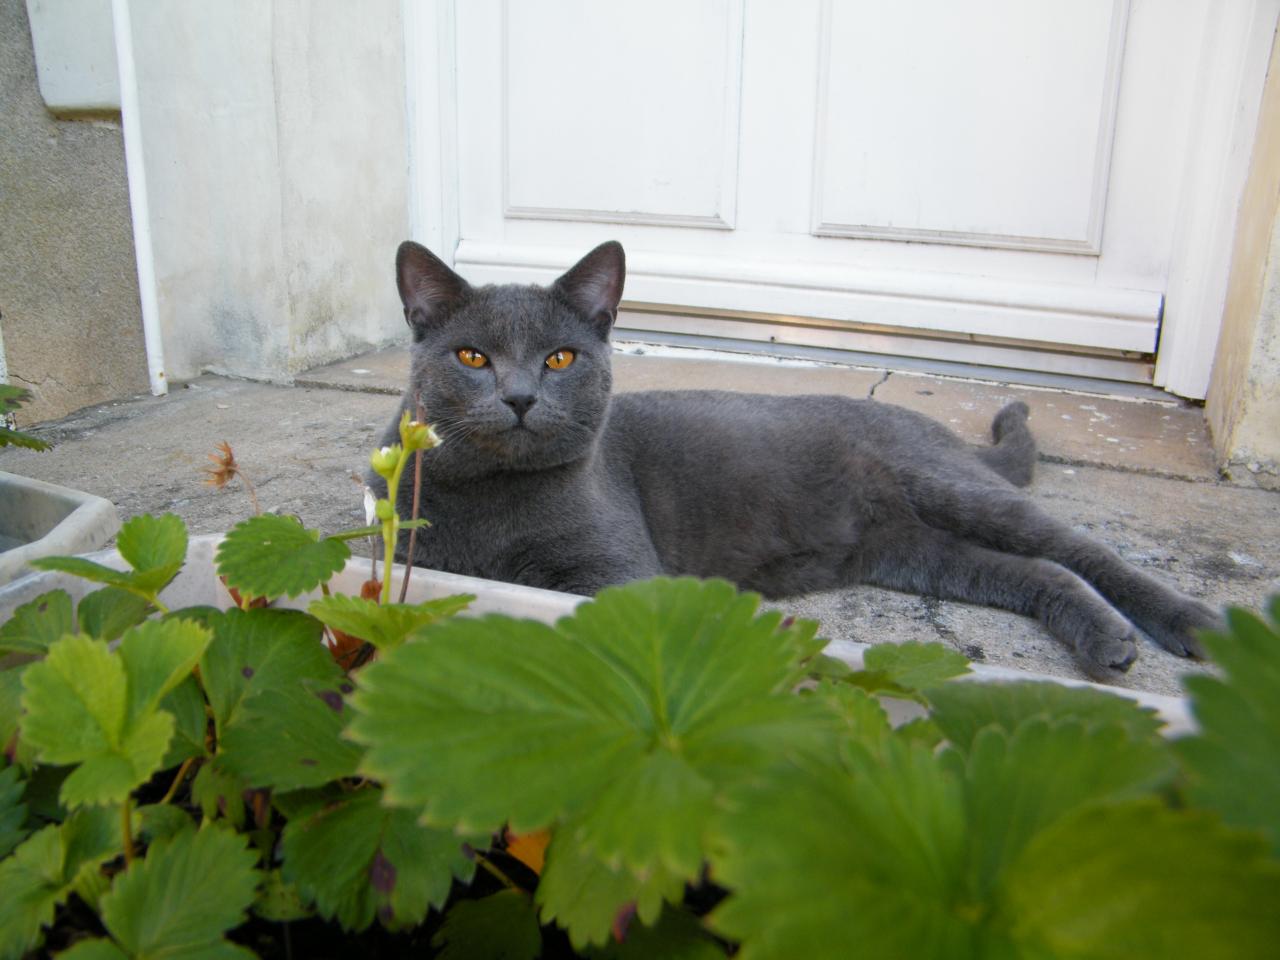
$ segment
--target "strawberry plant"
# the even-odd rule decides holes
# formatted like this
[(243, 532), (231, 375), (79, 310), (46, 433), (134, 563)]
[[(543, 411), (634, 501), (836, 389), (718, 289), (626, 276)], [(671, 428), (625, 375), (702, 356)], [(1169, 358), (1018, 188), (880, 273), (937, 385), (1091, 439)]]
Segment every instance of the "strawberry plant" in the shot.
[[(873, 647), (860, 671), (823, 656), (815, 624), (784, 619), (723, 582), (661, 579), (604, 591), (555, 626), (503, 616), (460, 617), (471, 597), (393, 603), (389, 562), (361, 596), (339, 595), (328, 583), (350, 558), (349, 540), (380, 531), (388, 561), (400, 532), (423, 525), (397, 516), (390, 500), (376, 505), (377, 526), (326, 537), (285, 516), (255, 515), (226, 534), (215, 565), (233, 600), (226, 609), (168, 607), (162, 594), (186, 561), (187, 533), (178, 517), (134, 517), (120, 531), (121, 571), (78, 558), (47, 558), (43, 567), (101, 584), (78, 601), (58, 588), (13, 611), (0, 632), (0, 958), (40, 953), (74, 958), (431, 955), (447, 958), (800, 956), (1064, 958), (1273, 955), (1280, 924), (1280, 600), (1265, 619), (1233, 610), (1228, 634), (1204, 638), (1223, 675), (1187, 681), (1200, 732), (1171, 743), (1153, 713), (1102, 691), (1031, 682), (970, 683), (964, 658), (934, 644)], [(372, 459), (392, 489), (433, 434), (405, 418), (400, 442)], [(908, 701), (925, 715), (895, 728), (884, 706)]]

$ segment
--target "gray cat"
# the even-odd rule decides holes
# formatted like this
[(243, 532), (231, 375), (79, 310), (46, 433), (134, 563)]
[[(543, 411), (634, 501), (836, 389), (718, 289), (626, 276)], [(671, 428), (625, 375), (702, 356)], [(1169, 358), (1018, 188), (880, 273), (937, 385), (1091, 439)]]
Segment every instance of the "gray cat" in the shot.
[[(1016, 488), (1029, 484), (1035, 453), (1024, 403), (1012, 403), (995, 415), (992, 446), (974, 447), (921, 414), (876, 401), (821, 395), (780, 397), (709, 391), (644, 392), (611, 396), (610, 334), (626, 275), (623, 250), (615, 241), (600, 245), (548, 288), (510, 285), (473, 288), (425, 248), (408, 241), (397, 251), (397, 283), (414, 340), (409, 389), (400, 409), (421, 405), (445, 443), (423, 455), (422, 512), (433, 524), (416, 542), (414, 563), (438, 569), (589, 595), (606, 586), (661, 574), (721, 577), (771, 598), (862, 583), (1003, 608), (1036, 617), (1076, 654), (1085, 672), (1099, 679), (1128, 669), (1137, 653), (1133, 622), (1175, 655), (1199, 655), (1193, 630), (1218, 623), (1212, 611), (1132, 567), (1112, 551), (1047, 516)], [(411, 484), (403, 484), (398, 508), (404, 517), (411, 511)], [(396, 442), (398, 413), (383, 442)]]

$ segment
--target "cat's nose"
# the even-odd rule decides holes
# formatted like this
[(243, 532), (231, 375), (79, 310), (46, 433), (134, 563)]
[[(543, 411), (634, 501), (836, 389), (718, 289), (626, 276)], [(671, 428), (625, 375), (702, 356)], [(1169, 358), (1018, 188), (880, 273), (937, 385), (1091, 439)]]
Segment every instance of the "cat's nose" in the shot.
[(502, 399), (504, 403), (511, 407), (518, 417), (522, 419), (529, 409), (536, 403), (536, 398), (532, 393), (520, 392), (502, 396)]

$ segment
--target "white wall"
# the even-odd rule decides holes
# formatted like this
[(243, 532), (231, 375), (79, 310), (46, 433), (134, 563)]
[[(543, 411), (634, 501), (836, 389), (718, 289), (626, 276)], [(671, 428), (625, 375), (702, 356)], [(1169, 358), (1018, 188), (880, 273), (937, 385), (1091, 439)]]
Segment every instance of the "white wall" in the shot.
[(305, 369), (406, 335), (393, 280), (392, 261), (397, 244), (408, 235), (408, 183), (402, 26), (399, 0), (248, 0), (145, 2), (131, 2), (132, 29), (165, 361), (169, 379), (186, 379), (205, 371), (282, 381)]

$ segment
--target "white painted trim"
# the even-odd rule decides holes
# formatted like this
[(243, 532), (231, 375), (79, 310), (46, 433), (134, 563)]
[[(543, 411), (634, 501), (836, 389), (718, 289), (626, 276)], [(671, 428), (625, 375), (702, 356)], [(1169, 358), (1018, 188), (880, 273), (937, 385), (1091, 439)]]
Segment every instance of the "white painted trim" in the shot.
[(1121, 81), (1122, 68), (1131, 0), (1113, 0), (1102, 105), (1099, 117), (1089, 215), (1084, 239), (1074, 239), (842, 223), (823, 220), (824, 187), (831, 37), (832, 0), (821, 0), (817, 106), (813, 155), (813, 181), (811, 203), (811, 232), (817, 236), (933, 243), (1095, 256), (1100, 254)]
[(459, 237), (459, 205), (456, 74), (456, 0), (402, 0), (405, 53), (406, 99), (408, 119), (410, 208), (409, 213), (411, 237), (427, 246), (446, 263), (452, 264)]
[[(1059, 284), (1004, 281), (982, 276), (663, 254), (640, 250), (629, 254), (626, 294), (628, 301), (746, 313), (807, 317), (874, 325), (1148, 354), (1154, 352), (1161, 297), (1157, 292)], [(548, 282), (577, 260), (583, 251), (554, 247), (488, 243), (463, 239), (459, 244), (455, 265), (464, 276), (476, 282)]]
[(131, 23), (129, 0), (111, 0), (120, 91), (122, 124), (135, 253), (146, 354), (151, 393), (157, 396), (167, 395), (168, 390), (164, 360), (163, 334), (159, 310), (142, 132), (140, 122), (140, 104)]
[(1206, 397), (1225, 305), (1237, 215), (1250, 160), (1269, 57), (1280, 12), (1280, 0), (1239, 0), (1207, 4), (1205, 29), (1196, 87), (1198, 94), (1185, 169), (1154, 383), (1177, 395), (1199, 399)]
[[(502, 201), (504, 218), (707, 228), (719, 230), (735, 230), (738, 182), (745, 0), (730, 0), (728, 7), (723, 113), (723, 150), (721, 161), (720, 193), (715, 214), (703, 216), (636, 210), (632, 211), (515, 205), (510, 202), (510, 149), (509, 96), (511, 79), (509, 74), (510, 0), (501, 0), (501, 25)], [(663, 69), (655, 62), (653, 69)]]

